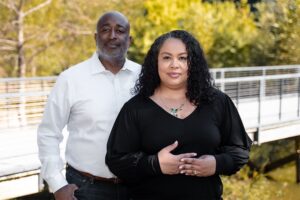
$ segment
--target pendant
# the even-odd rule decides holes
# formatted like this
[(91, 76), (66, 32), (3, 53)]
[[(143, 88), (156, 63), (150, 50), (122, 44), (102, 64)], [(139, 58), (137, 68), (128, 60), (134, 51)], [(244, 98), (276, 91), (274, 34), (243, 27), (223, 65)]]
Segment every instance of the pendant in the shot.
[(170, 112), (173, 116), (178, 117), (177, 112), (178, 112), (178, 108), (170, 108)]

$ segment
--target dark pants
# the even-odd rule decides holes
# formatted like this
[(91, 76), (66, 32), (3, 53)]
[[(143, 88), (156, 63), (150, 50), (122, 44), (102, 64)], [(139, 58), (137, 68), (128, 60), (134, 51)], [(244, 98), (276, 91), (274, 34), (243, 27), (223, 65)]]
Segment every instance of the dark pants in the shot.
[(77, 185), (79, 189), (75, 191), (75, 195), (78, 200), (128, 200), (127, 188), (123, 184), (119, 184), (101, 181), (92, 179), (83, 175), (79, 172), (74, 169), (70, 167), (67, 167), (66, 172), (66, 176), (68, 183), (72, 184), (72, 183)]

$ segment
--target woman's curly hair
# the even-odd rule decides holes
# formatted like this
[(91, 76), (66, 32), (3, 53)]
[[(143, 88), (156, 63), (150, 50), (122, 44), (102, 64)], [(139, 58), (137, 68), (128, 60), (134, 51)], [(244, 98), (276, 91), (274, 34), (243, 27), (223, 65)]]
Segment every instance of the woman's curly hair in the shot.
[(134, 88), (134, 92), (145, 97), (149, 97), (153, 95), (155, 90), (160, 84), (160, 78), (158, 72), (158, 57), (160, 49), (165, 41), (170, 38), (175, 38), (181, 40), (185, 44), (188, 55), (188, 76), (187, 91), (186, 95), (188, 99), (196, 105), (197, 105), (201, 102), (211, 102), (214, 98), (214, 89), (213, 80), (209, 71), (207, 62), (204, 56), (204, 53), (199, 43), (191, 34), (186, 31), (182, 30), (175, 30), (164, 34), (157, 38), (151, 46), (143, 62), (141, 72)]

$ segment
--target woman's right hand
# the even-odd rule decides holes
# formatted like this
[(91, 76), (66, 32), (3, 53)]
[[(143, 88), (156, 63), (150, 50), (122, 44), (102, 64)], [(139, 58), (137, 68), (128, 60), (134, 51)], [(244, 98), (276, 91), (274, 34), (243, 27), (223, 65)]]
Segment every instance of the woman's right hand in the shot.
[(173, 151), (178, 145), (178, 141), (175, 141), (174, 143), (170, 145), (165, 147), (158, 152), (158, 158), (161, 170), (163, 174), (173, 175), (175, 174), (179, 174), (180, 172), (179, 166), (183, 164), (183, 162), (179, 160), (181, 160), (183, 158), (189, 158), (194, 157), (198, 154), (194, 153), (187, 153), (176, 155), (172, 154), (171, 151)]

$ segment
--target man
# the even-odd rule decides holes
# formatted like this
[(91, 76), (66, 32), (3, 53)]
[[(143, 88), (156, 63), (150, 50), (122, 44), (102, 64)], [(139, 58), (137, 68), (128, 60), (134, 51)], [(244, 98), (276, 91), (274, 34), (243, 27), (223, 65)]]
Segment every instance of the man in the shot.
[[(100, 17), (97, 23), (97, 31), (95, 35), (97, 50), (91, 58), (68, 69), (60, 74), (54, 87), (48, 99), (44, 114), (43, 120), (38, 129), (38, 137), (39, 155), (42, 165), (41, 172), (42, 176), (46, 181), (53, 192), (56, 200), (87, 199), (107, 199), (111, 200), (118, 199), (127, 199), (127, 193), (126, 189), (119, 179), (118, 179), (110, 172), (105, 164), (106, 144), (110, 131), (119, 111), (123, 105), (131, 96), (130, 90), (134, 85), (136, 79), (140, 71), (140, 67), (138, 64), (126, 59), (126, 54), (131, 42), (130, 27), (128, 20), (123, 14), (115, 11), (106, 13)], [(66, 179), (62, 173), (64, 166), (63, 160), (61, 159), (59, 145), (63, 138), (62, 130), (67, 125), (69, 136), (67, 141), (65, 157), (67, 163), (66, 174)]]

